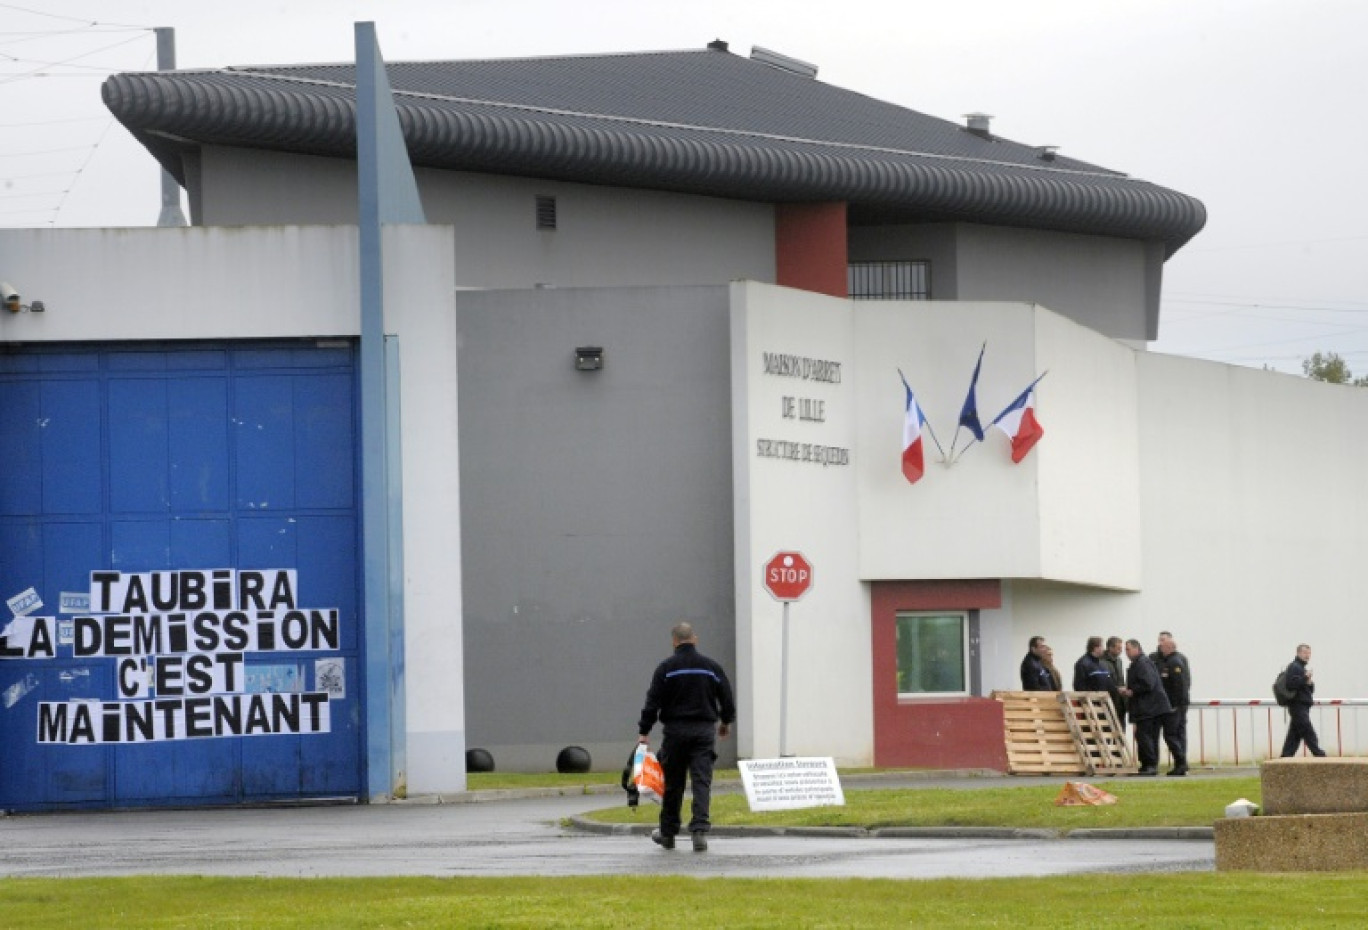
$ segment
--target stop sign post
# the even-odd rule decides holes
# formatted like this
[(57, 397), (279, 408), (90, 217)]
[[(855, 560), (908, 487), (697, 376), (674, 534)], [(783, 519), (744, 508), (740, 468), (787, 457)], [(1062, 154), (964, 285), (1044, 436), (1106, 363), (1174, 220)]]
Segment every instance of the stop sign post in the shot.
[(813, 579), (813, 568), (801, 552), (793, 551), (780, 551), (765, 563), (763, 571), (763, 585), (768, 592), (783, 604), (781, 645), (780, 722), (779, 753), (781, 757), (787, 756), (787, 663), (789, 632), (789, 609), (791, 602), (802, 598), (811, 587)]

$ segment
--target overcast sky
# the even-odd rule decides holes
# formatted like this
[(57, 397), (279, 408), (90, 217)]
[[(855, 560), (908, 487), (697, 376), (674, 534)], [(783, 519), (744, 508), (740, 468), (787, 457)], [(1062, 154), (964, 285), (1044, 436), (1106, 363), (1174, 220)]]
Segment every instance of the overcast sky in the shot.
[(0, 0), (0, 227), (152, 226), (160, 210), (156, 164), (104, 109), (98, 88), (109, 72), (155, 68), (154, 26), (173, 26), (179, 68), (353, 59), (353, 22), (374, 20), (386, 60), (539, 56), (574, 53), (696, 48), (722, 37), (741, 55), (757, 44), (819, 65), (818, 79), (953, 121), (974, 110), (992, 114), (994, 133), (1032, 145), (1059, 145), (1063, 153), (1182, 191), (1206, 203), (1208, 227), (1166, 265), (1160, 338), (1153, 350), (1299, 373), (1301, 360), (1317, 350), (1338, 352), (1357, 374), (1368, 374), (1368, 187), (1363, 170), (1368, 131), (1363, 101), (1368, 85), (1368, 3), (1356, 0), (963, 0), (953, 3), (859, 0), (817, 4), (788, 0), (694, 0), (669, 5), (616, 0), (397, 0), (237, 0), (230, 4), (191, 0)]

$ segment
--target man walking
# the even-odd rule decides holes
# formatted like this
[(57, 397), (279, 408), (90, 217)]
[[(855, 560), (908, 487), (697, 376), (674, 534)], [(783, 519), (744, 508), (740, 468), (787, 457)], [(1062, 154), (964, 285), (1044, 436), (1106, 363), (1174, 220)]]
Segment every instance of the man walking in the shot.
[(1022, 689), (1026, 691), (1056, 691), (1051, 673), (1043, 663), (1043, 651), (1045, 647), (1045, 638), (1041, 636), (1032, 636), (1029, 641), (1028, 652), (1021, 662), (1020, 673)]
[(1124, 685), (1125, 679), (1121, 658), (1123, 647), (1123, 640), (1118, 636), (1112, 636), (1107, 639), (1104, 653), (1101, 658), (1110, 672), (1117, 689), (1113, 693), (1113, 702), (1121, 732), (1125, 732), (1127, 719), (1126, 706), (1126, 699), (1121, 695), (1120, 690)]
[(1327, 753), (1319, 746), (1318, 737), (1310, 719), (1310, 710), (1314, 703), (1314, 684), (1312, 680), (1312, 673), (1307, 664), (1311, 655), (1311, 647), (1305, 643), (1297, 646), (1296, 657), (1286, 670), (1285, 685), (1294, 695), (1287, 708), (1290, 718), (1281, 756), (1290, 757), (1295, 755), (1302, 741), (1313, 756), (1322, 757)]
[(1182, 777), (1188, 773), (1186, 758), (1186, 721), (1190, 698), (1191, 675), (1188, 660), (1177, 648), (1171, 632), (1165, 631), (1159, 634), (1157, 651), (1150, 656), (1158, 671), (1166, 694), (1173, 709), (1172, 714), (1162, 721), (1163, 738), (1172, 758), (1173, 766), (1168, 775), (1172, 777)]
[(677, 623), (670, 631), (674, 653), (655, 669), (638, 723), (639, 743), (646, 743), (657, 718), (662, 723), (663, 737), (658, 756), (666, 782), (657, 829), (650, 838), (665, 849), (673, 849), (681, 826), (681, 808), (687, 779), (692, 788), (690, 831), (694, 852), (707, 850), (707, 833), (710, 829), (710, 793), (715, 753), (715, 737), (727, 737), (736, 713), (732, 689), (722, 666), (697, 651), (698, 638), (690, 622)]
[(1140, 763), (1139, 776), (1151, 777), (1157, 775), (1158, 753), (1158, 732), (1162, 718), (1172, 710), (1155, 666), (1145, 654), (1138, 640), (1130, 639), (1124, 644), (1129, 662), (1125, 687), (1121, 692), (1128, 700), (1128, 711), (1135, 724), (1137, 750)]

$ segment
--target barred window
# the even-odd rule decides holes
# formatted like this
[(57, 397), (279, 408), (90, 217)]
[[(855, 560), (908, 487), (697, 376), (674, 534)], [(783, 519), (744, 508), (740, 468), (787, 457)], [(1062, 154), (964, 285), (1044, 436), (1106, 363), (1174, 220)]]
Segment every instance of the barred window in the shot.
[(877, 262), (851, 262), (848, 267), (848, 294), (851, 299), (882, 299), (925, 300), (930, 299), (930, 261), (881, 261)]

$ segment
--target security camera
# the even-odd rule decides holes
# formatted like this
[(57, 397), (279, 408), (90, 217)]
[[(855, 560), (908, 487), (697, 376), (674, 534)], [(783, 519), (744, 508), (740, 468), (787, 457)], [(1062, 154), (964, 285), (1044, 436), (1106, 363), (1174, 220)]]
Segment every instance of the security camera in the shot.
[(0, 281), (0, 299), (8, 311), (16, 313), (21, 310), (21, 301), (20, 294), (16, 291), (12, 285), (7, 282)]

